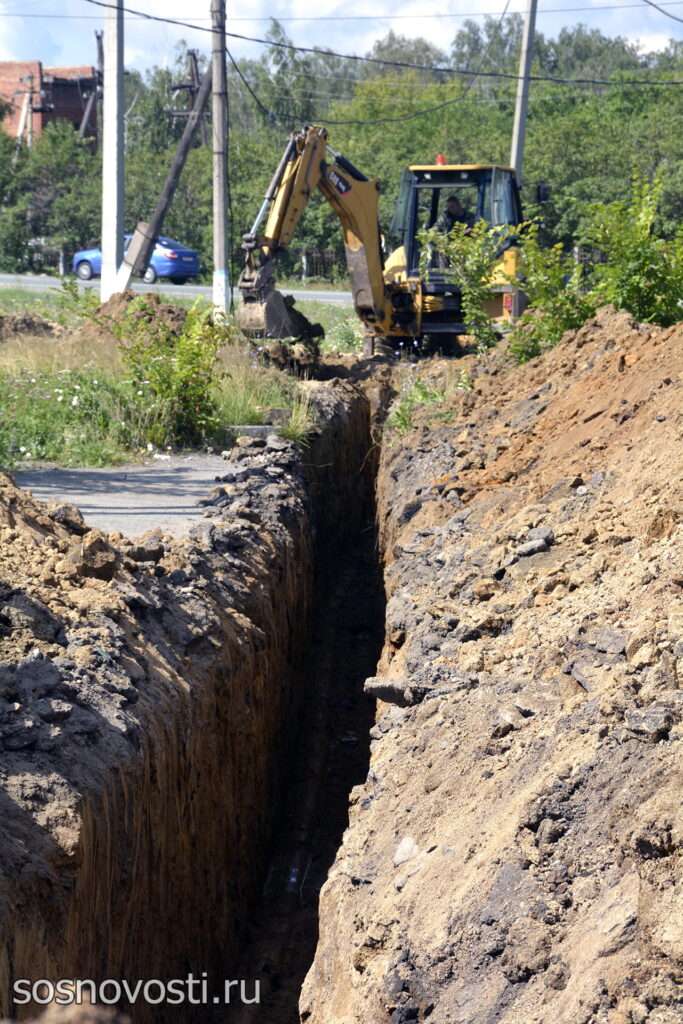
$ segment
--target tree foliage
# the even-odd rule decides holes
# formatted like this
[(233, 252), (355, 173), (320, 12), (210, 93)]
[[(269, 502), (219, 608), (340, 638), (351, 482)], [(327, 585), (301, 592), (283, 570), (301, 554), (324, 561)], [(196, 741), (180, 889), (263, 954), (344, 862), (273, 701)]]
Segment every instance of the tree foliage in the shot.
[(490, 296), (490, 285), (491, 271), (501, 252), (511, 239), (512, 229), (507, 227), (491, 229), (485, 221), (481, 220), (471, 227), (464, 223), (455, 223), (447, 235), (437, 228), (422, 232), (420, 239), (421, 247), (421, 271), (424, 276), (428, 275), (436, 254), (442, 257), (443, 272), (458, 286), (461, 296), (463, 318), (469, 333), (473, 335), (481, 351), (495, 344), (496, 334), (492, 320), (485, 307)]

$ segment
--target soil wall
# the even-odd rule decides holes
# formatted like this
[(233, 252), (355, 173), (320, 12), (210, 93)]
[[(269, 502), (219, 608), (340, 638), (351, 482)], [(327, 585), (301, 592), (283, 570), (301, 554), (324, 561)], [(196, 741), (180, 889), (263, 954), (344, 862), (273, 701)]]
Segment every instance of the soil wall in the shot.
[[(302, 695), (300, 664), (310, 622), (316, 551), (333, 529), (338, 537), (359, 523), (368, 496), (369, 406), (352, 384), (307, 385), (321, 425), (302, 454), (287, 441), (247, 439), (235, 449), (215, 492), (206, 499), (206, 520), (182, 542), (155, 535), (137, 543), (87, 530), (76, 511), (65, 506), (49, 511), (15, 488), (8, 477), (0, 477), (0, 811), (4, 839), (0, 851), (0, 1012), (12, 1015), (11, 991), (17, 978), (167, 979), (205, 972), (219, 992), (235, 961), (240, 935), (260, 885)], [(195, 1019), (191, 1010), (137, 1007), (136, 1022)]]
[(483, 358), (426, 365), (417, 372), (448, 399), (415, 412), (412, 432), (385, 434), (379, 481), (379, 514), (385, 561), (386, 636), (381, 665), (365, 689), (380, 699), (367, 781), (354, 791), (349, 827), (320, 899), (321, 940), (300, 1001), (301, 1020), (313, 1024), (679, 1024), (683, 1019), (683, 821), (681, 755), (683, 736), (683, 332), (635, 324), (626, 316), (605, 310), (543, 357), (520, 369), (500, 347)]

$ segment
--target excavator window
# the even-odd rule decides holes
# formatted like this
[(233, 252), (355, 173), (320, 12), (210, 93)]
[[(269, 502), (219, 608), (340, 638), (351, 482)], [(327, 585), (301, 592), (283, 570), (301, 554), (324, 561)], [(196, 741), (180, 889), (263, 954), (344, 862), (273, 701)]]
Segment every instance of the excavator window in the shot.
[(414, 190), (415, 176), (410, 170), (404, 169), (401, 179), (398, 199), (396, 205), (393, 218), (389, 230), (389, 235), (392, 245), (397, 246), (402, 245), (410, 222), (411, 206)]
[(422, 229), (436, 227), (448, 230), (448, 218), (445, 213), (449, 196), (456, 195), (462, 209), (457, 218), (471, 225), (482, 218), (493, 226), (519, 223), (521, 216), (518, 192), (512, 174), (506, 169), (488, 167), (479, 169), (436, 168), (404, 172), (396, 213), (392, 227), (403, 228), (402, 232), (392, 230), (392, 240), (405, 244), (408, 264), (411, 272), (418, 272), (420, 254), (417, 236)]

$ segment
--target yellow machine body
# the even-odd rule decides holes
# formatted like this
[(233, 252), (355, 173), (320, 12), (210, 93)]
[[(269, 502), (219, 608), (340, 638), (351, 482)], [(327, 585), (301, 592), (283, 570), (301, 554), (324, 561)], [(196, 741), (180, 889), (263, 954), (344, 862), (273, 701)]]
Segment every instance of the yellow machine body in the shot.
[[(420, 231), (440, 225), (449, 195), (457, 194), (472, 223), (482, 218), (493, 226), (519, 224), (522, 218), (518, 187), (512, 168), (480, 164), (413, 165), (403, 172), (396, 212), (386, 238), (379, 225), (379, 182), (362, 174), (351, 162), (331, 148), (325, 128), (314, 125), (292, 135), (251, 232), (244, 236), (245, 264), (239, 283), (242, 299), (240, 317), (243, 328), (250, 334), (268, 338), (303, 337), (301, 314), (288, 318), (293, 303), (275, 300), (275, 258), (289, 245), (312, 193), (318, 189), (336, 212), (342, 228), (354, 306), (371, 343), (378, 340), (396, 347), (429, 339), (444, 343), (468, 331), (461, 312), (459, 288), (446, 267), (425, 272), (420, 271)], [(502, 328), (520, 313), (520, 292), (509, 281), (517, 266), (518, 250), (508, 245), (492, 272), (489, 311)]]

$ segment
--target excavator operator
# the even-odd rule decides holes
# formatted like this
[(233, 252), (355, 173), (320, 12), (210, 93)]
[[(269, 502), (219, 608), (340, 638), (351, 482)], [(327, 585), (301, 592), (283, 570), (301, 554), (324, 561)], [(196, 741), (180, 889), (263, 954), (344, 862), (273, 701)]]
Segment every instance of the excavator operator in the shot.
[(451, 193), (447, 198), (446, 208), (436, 223), (437, 230), (445, 234), (449, 234), (455, 223), (462, 223), (471, 226), (471, 219), (467, 214), (459, 198), (455, 193)]

